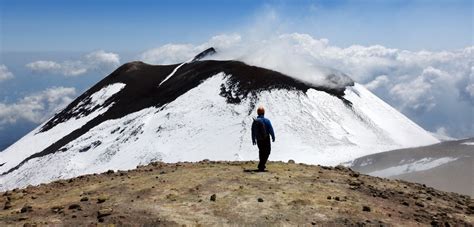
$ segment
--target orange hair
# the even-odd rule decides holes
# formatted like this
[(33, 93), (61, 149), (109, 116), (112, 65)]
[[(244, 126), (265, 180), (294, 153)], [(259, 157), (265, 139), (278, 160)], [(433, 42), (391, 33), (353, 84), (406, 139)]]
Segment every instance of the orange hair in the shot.
[(257, 112), (258, 115), (264, 115), (265, 114), (265, 110), (263, 106), (259, 106), (261, 107), (258, 107)]

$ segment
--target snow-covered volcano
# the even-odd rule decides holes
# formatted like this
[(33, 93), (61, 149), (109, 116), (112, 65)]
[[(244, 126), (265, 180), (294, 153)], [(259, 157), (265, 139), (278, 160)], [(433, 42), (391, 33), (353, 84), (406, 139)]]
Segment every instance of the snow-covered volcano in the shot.
[(264, 105), (275, 129), (276, 137), (269, 160), (284, 160), (293, 159), (299, 162), (317, 164), (334, 165), (366, 155), (387, 150), (431, 144), (439, 141), (360, 85), (341, 73), (331, 73), (327, 75), (327, 84), (334, 82), (333, 86), (319, 86), (303, 82), (275, 71), (253, 66), (237, 61), (199, 60), (215, 50), (210, 49), (187, 62), (178, 65), (150, 65), (140, 62), (133, 62), (123, 65), (83, 94), (55, 116), (31, 132), (0, 154), (0, 190), (47, 182), (55, 179), (72, 177), (88, 173), (101, 172), (111, 169), (128, 169), (154, 161), (176, 162), (181, 161), (196, 161), (204, 159), (219, 160), (258, 160), (257, 148), (252, 146), (250, 135), (250, 124), (258, 106)]

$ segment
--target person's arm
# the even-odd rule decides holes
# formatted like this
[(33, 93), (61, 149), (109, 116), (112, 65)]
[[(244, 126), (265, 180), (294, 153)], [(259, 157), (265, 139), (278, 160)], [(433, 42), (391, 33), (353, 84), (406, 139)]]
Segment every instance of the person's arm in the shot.
[(267, 119), (268, 125), (268, 129), (270, 130), (268, 130), (272, 138), (273, 143), (275, 140), (275, 136), (273, 128), (271, 123), (270, 120)]
[(255, 125), (255, 121), (254, 119), (251, 127), (251, 131), (252, 143), (254, 146), (256, 143), (256, 134), (255, 129), (256, 131)]

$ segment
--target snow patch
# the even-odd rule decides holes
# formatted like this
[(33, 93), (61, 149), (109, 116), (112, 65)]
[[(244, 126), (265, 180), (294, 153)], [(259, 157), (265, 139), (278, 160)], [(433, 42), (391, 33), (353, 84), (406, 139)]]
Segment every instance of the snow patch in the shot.
[(192, 61), (194, 59), (189, 59), (191, 60), (186, 61), (179, 65), (164, 79), (159, 85), (160, 86), (166, 81), (170, 78), (176, 73), (178, 69), (182, 67), (184, 65)]
[(465, 143), (461, 143), (461, 145), (474, 145), (474, 142), (463, 142)]
[(359, 166), (363, 167), (369, 165), (371, 165), (373, 163), (373, 159), (369, 159), (371, 158), (364, 160)]
[(381, 177), (388, 177), (414, 172), (422, 171), (437, 167), (438, 166), (457, 160), (459, 158), (449, 157), (445, 157), (437, 159), (429, 158), (424, 158), (415, 162), (410, 163), (402, 165), (392, 167), (368, 173), (368, 175), (376, 176)]
[(113, 83), (115, 84), (111, 84), (103, 88), (97, 92), (92, 95), (91, 96), (91, 103), (94, 105), (101, 105), (108, 99), (112, 96), (117, 93), (121, 90), (127, 85), (123, 83)]

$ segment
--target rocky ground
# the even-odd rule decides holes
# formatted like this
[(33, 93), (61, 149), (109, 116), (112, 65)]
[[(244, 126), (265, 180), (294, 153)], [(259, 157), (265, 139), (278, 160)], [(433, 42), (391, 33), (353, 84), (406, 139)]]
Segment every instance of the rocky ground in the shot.
[(179, 163), (175, 164), (155, 163), (132, 170), (89, 175), (5, 192), (0, 194), (0, 226), (32, 226), (36, 225), (93, 226), (105, 224), (115, 224), (121, 226), (130, 226), (223, 225), (337, 225), (416, 226), (420, 225), (455, 226), (471, 226), (474, 221), (474, 200), (467, 196), (439, 191), (423, 185), (362, 175), (343, 167), (328, 167), (278, 162), (270, 162), (267, 166), (269, 171), (261, 173), (252, 171), (256, 166), (256, 162), (219, 162), (203, 161), (198, 163)]

